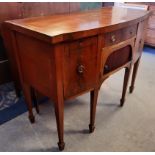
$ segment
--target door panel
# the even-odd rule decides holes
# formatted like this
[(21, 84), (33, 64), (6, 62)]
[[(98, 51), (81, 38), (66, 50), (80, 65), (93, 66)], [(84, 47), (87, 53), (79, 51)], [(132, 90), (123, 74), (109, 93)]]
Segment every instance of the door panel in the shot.
[(85, 91), (92, 88), (96, 82), (97, 78), (97, 39), (96, 37), (92, 37), (90, 38), (78, 41), (75, 41), (66, 45), (65, 49), (63, 66), (64, 68), (64, 92), (65, 98), (75, 95), (81, 92), (81, 91)]

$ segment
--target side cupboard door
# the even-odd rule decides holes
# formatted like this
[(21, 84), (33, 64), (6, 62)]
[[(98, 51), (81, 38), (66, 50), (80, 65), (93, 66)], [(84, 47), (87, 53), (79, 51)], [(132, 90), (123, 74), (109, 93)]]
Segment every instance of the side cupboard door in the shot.
[(139, 22), (138, 27), (136, 41), (135, 46), (134, 61), (135, 63), (140, 56), (141, 56), (143, 49), (146, 32), (147, 26), (147, 22), (149, 21), (145, 20), (141, 22)]
[(65, 49), (63, 63), (64, 73), (63, 71), (64, 85), (64, 94), (65, 98), (69, 98), (70, 97), (75, 96), (85, 91), (87, 91), (93, 88), (95, 85), (96, 84), (98, 75), (97, 70), (97, 62), (98, 64), (97, 57), (98, 50), (97, 41), (97, 37), (90, 37), (92, 38), (88, 38), (76, 41), (71, 42), (66, 44)]

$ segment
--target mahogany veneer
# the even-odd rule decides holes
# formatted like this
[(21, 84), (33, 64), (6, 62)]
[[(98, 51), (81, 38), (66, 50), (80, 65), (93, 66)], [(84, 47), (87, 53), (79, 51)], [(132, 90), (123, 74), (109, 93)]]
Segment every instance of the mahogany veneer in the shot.
[(4, 23), (3, 30), (7, 31), (9, 35), (4, 35), (4, 37), (11, 41), (5, 44), (8, 48), (11, 44), (13, 48), (13, 54), (15, 55), (20, 75), (20, 78), (26, 102), (28, 106), (30, 120), (33, 124), (35, 120), (32, 110), (32, 104), (31, 91), (36, 90), (49, 97), (54, 103), (58, 134), (59, 140), (58, 144), (60, 150), (63, 150), (65, 145), (63, 136), (64, 134), (64, 127), (63, 123), (64, 119), (64, 100), (80, 95), (89, 91), (91, 96), (90, 117), (90, 123), (89, 128), (92, 133), (94, 130), (95, 117), (98, 92), (103, 81), (107, 79), (111, 75), (120, 69), (125, 68), (123, 91), (120, 105), (123, 106), (132, 65), (134, 65), (134, 68), (131, 87), (129, 92), (133, 91), (136, 75), (144, 41), (144, 36), (148, 18), (151, 12), (147, 11), (137, 10), (123, 8), (111, 7), (71, 14), (69, 15), (57, 15), (8, 21)]

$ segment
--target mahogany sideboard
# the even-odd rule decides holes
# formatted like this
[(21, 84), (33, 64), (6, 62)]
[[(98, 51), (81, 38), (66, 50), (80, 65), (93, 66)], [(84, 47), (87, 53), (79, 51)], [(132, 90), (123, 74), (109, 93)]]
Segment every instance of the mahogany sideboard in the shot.
[(108, 77), (120, 69), (125, 68), (125, 72), (122, 96), (120, 101), (120, 105), (123, 106), (132, 66), (134, 66), (133, 71), (132, 80), (130, 88), (131, 93), (133, 90), (137, 71), (143, 48), (145, 31), (150, 12), (146, 11), (123, 8), (115, 7), (108, 7), (104, 8), (69, 14), (56, 15), (22, 19), (7, 21), (3, 24), (3, 37), (9, 42), (5, 42), (6, 49), (10, 51), (10, 47), (14, 47), (12, 51), (16, 58), (23, 92), (28, 108), (30, 121), (34, 124), (35, 120), (32, 108), (33, 106), (31, 92), (36, 90), (49, 97), (54, 103), (57, 126), (59, 140), (58, 145), (60, 150), (63, 150), (65, 145), (64, 140), (64, 100), (75, 97), (87, 92), (90, 92), (91, 99), (90, 104), (90, 122), (89, 129), (90, 133), (94, 131), (95, 127), (95, 117), (98, 94), (101, 85)]

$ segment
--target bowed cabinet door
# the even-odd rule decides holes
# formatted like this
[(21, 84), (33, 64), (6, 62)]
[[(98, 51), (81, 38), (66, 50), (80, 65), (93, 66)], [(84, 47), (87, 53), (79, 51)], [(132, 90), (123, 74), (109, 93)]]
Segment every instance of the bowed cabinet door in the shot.
[(64, 74), (63, 72), (64, 84), (64, 94), (65, 98), (69, 98), (70, 97), (75, 96), (81, 93), (89, 90), (93, 88), (97, 82), (97, 76), (98, 78), (97, 69), (97, 52), (98, 54), (97, 47), (97, 37), (93, 37), (89, 38), (76, 41), (71, 42), (66, 44), (65, 49), (63, 62)]
[(136, 62), (141, 55), (142, 53), (145, 39), (147, 27), (147, 20), (143, 20), (145, 21), (140, 22), (138, 25), (137, 35), (135, 45), (134, 60), (132, 61)]

